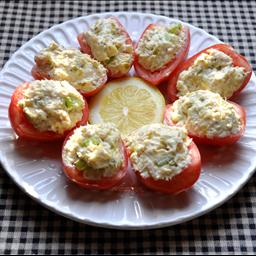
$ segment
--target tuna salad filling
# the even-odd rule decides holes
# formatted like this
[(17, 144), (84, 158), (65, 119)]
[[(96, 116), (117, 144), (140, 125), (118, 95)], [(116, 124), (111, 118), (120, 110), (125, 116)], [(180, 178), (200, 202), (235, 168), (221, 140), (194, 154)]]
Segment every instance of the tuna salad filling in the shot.
[(104, 66), (114, 74), (116, 73), (120, 73), (124, 74), (128, 72), (133, 62), (133, 48), (132, 43), (127, 41), (127, 36), (122, 29), (116, 20), (112, 18), (105, 19), (100, 19), (84, 34), (86, 41), (90, 47), (92, 54), (94, 58), (101, 62)]
[(183, 30), (181, 24), (175, 24), (166, 27), (156, 26), (155, 25), (152, 29), (148, 29), (144, 34), (139, 42), (136, 52), (138, 56), (138, 61), (141, 66), (148, 70), (153, 71), (151, 72), (158, 70), (171, 61), (183, 46), (185, 41), (185, 34)]
[(171, 118), (174, 123), (178, 125), (183, 126), (191, 133), (195, 135), (202, 136), (212, 137), (216, 136), (221, 137), (225, 137), (229, 135), (236, 134), (240, 131), (242, 124), (239, 115), (232, 104), (222, 98), (219, 94), (204, 90), (199, 90), (183, 96), (173, 103), (172, 110)]
[(191, 141), (188, 137), (185, 129), (178, 127), (172, 127), (162, 124), (152, 124), (141, 127), (126, 139), (128, 150), (131, 153), (130, 158), (134, 169), (139, 172), (142, 177), (147, 178), (152, 178), (156, 180), (170, 180), (190, 164), (191, 160), (191, 157), (189, 153), (189, 146)]
[(30, 122), (37, 130), (42, 131), (51, 131), (57, 133), (62, 134), (66, 131), (71, 129), (75, 127), (76, 123), (82, 119), (83, 114), (83, 110), (85, 106), (84, 100), (81, 94), (72, 86), (68, 82), (64, 81), (43, 80), (39, 81), (37, 80), (30, 83), (28, 87), (24, 92), (23, 97), (24, 98), (19, 101), (19, 105), (22, 107), (23, 111)]
[(124, 161), (124, 157), (120, 133), (114, 125), (109, 123), (104, 124), (90, 125), (82, 126), (76, 129), (73, 134), (68, 140), (65, 145), (63, 153), (64, 160), (66, 165), (73, 166), (78, 170), (82, 172), (85, 178), (93, 180), (98, 180), (104, 177), (113, 177), (122, 166)]
[(104, 82), (106, 78), (107, 72), (103, 65), (96, 60), (92, 59), (89, 55), (81, 53), (80, 50), (71, 48), (69, 49), (65, 49), (61, 46), (53, 42), (49, 47), (42, 50), (39, 54), (35, 56), (35, 61), (37, 65), (38, 70), (43, 74), (45, 74), (46, 78), (57, 80), (66, 80), (73, 86), (77, 89), (85, 91), (90, 91), (100, 86)]
[(202, 53), (194, 62), (188, 69), (181, 72), (178, 78), (177, 84), (178, 96), (182, 96), (187, 93), (192, 92), (198, 90), (209, 90), (216, 93), (220, 94), (224, 98), (230, 98), (233, 94), (236, 91), (240, 88), (247, 74), (243, 67), (237, 67), (233, 66), (233, 62), (231, 57), (220, 51), (215, 49), (209, 49), (206, 53)]

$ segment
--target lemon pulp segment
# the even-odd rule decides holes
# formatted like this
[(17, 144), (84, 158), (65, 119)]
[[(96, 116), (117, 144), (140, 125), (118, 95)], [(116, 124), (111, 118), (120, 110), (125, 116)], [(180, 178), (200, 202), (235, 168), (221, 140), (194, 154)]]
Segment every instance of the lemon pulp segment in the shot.
[(110, 82), (106, 86), (101, 92), (92, 99), (89, 106), (90, 108), (90, 117), (89, 119), (90, 123), (101, 123), (110, 122), (115, 124), (123, 134), (127, 134), (136, 129), (144, 125), (152, 123), (158, 123), (162, 122), (165, 105), (165, 101), (158, 89), (150, 86), (142, 80), (138, 78), (126, 78)]

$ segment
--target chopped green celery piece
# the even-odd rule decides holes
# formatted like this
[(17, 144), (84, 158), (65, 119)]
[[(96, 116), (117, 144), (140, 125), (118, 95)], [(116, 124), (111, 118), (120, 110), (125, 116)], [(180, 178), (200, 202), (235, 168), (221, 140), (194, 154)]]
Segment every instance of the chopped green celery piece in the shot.
[(168, 30), (169, 33), (177, 34), (181, 31), (182, 27), (182, 24), (178, 23), (179, 24), (172, 25)]
[(73, 98), (69, 96), (67, 96), (64, 101), (65, 103), (65, 105), (68, 110), (72, 110), (74, 106), (81, 107), (82, 107), (82, 102), (79, 100), (75, 98)]
[[(70, 69), (71, 72), (75, 72), (79, 70), (80, 69), (76, 66), (72, 66)], [(80, 64), (80, 66), (81, 66), (81, 65)]]
[(107, 64), (110, 64), (115, 58), (115, 56), (111, 56), (107, 61)]
[(82, 147), (86, 147), (89, 146), (90, 142), (90, 139), (88, 138), (84, 140), (81, 144)]
[(80, 159), (79, 160), (75, 162), (75, 165), (76, 167), (79, 171), (83, 171), (87, 169), (88, 167), (87, 163), (83, 160), (81, 159)]
[(73, 101), (71, 97), (67, 96), (69, 97), (66, 97), (64, 101), (65, 101), (65, 106), (68, 108), (66, 109), (70, 109), (68, 110), (72, 109), (73, 105)]
[(170, 158), (166, 158), (156, 163), (157, 166), (160, 167), (161, 167), (169, 163), (170, 162)]
[(87, 138), (82, 142), (81, 146), (85, 147), (89, 146), (90, 142), (91, 143), (95, 145), (99, 145), (101, 142), (100, 138), (96, 137), (89, 137), (91, 138)]
[(93, 144), (98, 145), (102, 142), (101, 141), (100, 138), (96, 137), (92, 137), (91, 140)]

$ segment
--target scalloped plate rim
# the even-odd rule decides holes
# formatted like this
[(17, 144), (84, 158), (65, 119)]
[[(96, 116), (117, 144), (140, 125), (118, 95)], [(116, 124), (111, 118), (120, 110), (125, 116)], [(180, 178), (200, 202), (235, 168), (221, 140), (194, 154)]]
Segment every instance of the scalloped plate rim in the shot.
[[(0, 161), (5, 171), (8, 175), (14, 181), (16, 185), (30, 197), (38, 203), (50, 210), (60, 215), (78, 222), (80, 223), (92, 225), (92, 226), (110, 228), (124, 230), (132, 230), (153, 229), (176, 225), (185, 222), (189, 221), (205, 214), (215, 209), (226, 202), (232, 197), (245, 185), (255, 172), (255, 166), (250, 166), (246, 173), (247, 175), (242, 177), (239, 181), (239, 186), (233, 186), (229, 193), (224, 195), (218, 202), (214, 204), (210, 207), (208, 207), (208, 203), (203, 207), (201, 211), (194, 214), (190, 214), (188, 215), (173, 221), (167, 221), (155, 223), (139, 225), (133, 225), (127, 222), (121, 225), (115, 224), (108, 222), (100, 222), (98, 219), (97, 222), (90, 219), (82, 219), (77, 217), (70, 213), (57, 209), (54, 204), (51, 204), (42, 200), (41, 198), (31, 193), (28, 189), (23, 183), (25, 183), (20, 176), (16, 175), (11, 169), (8, 164), (7, 159), (4, 154), (0, 150)], [(173, 21), (177, 21), (192, 27), (200, 31), (216, 41), (222, 42), (217, 38), (211, 35), (204, 30), (182, 21), (178, 19), (159, 15), (150, 13), (128, 12), (106, 12), (98, 14), (92, 14), (84, 16), (77, 17), (52, 26), (36, 35), (28, 41), (26, 42), (12, 54), (8, 61), (5, 64), (0, 73), (0, 80), (2, 79), (3, 73), (7, 70), (10, 63), (17, 55), (21, 51), (29, 44), (46, 33), (54, 30), (59, 27), (71, 22), (75, 22), (82, 19), (88, 19), (92, 17), (98, 17), (110, 15), (142, 15), (144, 16), (149, 15), (155, 18), (162, 18), (167, 19)], [(255, 80), (254, 72), (251, 79)]]

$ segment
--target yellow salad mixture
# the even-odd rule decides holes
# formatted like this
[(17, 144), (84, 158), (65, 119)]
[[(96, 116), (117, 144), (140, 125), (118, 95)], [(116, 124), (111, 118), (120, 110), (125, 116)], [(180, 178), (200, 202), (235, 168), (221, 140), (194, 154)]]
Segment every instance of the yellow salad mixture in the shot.
[(220, 51), (215, 49), (210, 49), (206, 52), (201, 54), (188, 69), (181, 72), (178, 78), (177, 84), (178, 96), (182, 96), (187, 93), (192, 92), (198, 90), (209, 90), (216, 93), (220, 94), (224, 98), (228, 98), (232, 96), (234, 92), (238, 90), (242, 84), (247, 74), (243, 67), (237, 67), (233, 66), (233, 62), (231, 57)]
[(92, 25), (88, 31), (84, 33), (86, 41), (90, 47), (93, 56), (105, 66), (113, 74), (117, 73), (126, 74), (129, 70), (133, 62), (133, 48), (132, 44), (127, 42), (127, 36), (123, 32), (116, 20), (112, 18), (108, 18), (104, 19), (100, 19), (93, 25)]
[(151, 29), (148, 29), (145, 33), (142, 38), (139, 42), (136, 52), (138, 56), (138, 61), (140, 65), (146, 69), (151, 71), (155, 71), (159, 69), (172, 60), (173, 58), (181, 48), (184, 45), (185, 35), (184, 31), (182, 30), (182, 26), (179, 22), (178, 24), (173, 24), (167, 27), (161, 26), (155, 26)]
[(241, 127), (241, 122), (240, 118), (233, 105), (227, 101), (224, 100), (219, 94), (215, 93), (205, 90), (199, 90), (181, 97), (173, 103), (172, 107), (172, 111), (171, 118), (174, 123), (181, 126), (185, 126), (188, 131), (196, 135), (203, 136), (212, 137), (216, 136), (221, 137), (225, 137), (229, 135), (236, 134), (240, 131)]
[(50, 46), (42, 50), (39, 54), (35, 56), (35, 61), (40, 72), (48, 75), (51, 79), (58, 80), (66, 80), (77, 89), (85, 91), (90, 91), (96, 88), (102, 84), (102, 82), (106, 76), (107, 72), (103, 65), (96, 60), (92, 59), (89, 55), (81, 53), (80, 50), (71, 48), (69, 49), (65, 49), (61, 46), (53, 42)]
[(69, 138), (65, 145), (63, 152), (63, 157), (66, 164), (70, 166), (74, 166), (83, 173), (84, 177), (92, 180), (96, 180), (100, 179), (104, 177), (113, 177), (122, 166), (124, 159), (123, 150), (121, 146), (121, 136), (119, 131), (114, 125), (109, 123), (104, 124), (88, 125), (79, 127), (75, 130), (73, 135)]
[(156, 180), (171, 180), (176, 175), (189, 165), (191, 161), (191, 157), (189, 153), (189, 146), (191, 142), (184, 128), (176, 127), (175, 126), (171, 127), (163, 124), (150, 124), (140, 128), (131, 134), (126, 139), (128, 149), (131, 154), (130, 159), (135, 170), (140, 172), (141, 176), (146, 178), (150, 177)]
[(18, 104), (21, 106), (26, 116), (33, 126), (40, 131), (52, 131), (56, 133), (62, 134), (66, 131), (71, 129), (75, 126), (78, 121), (80, 121), (83, 115), (83, 109), (85, 105), (84, 100), (80, 93), (72, 86), (66, 81), (40, 80), (42, 81), (37, 80), (31, 82), (28, 87), (24, 92), (22, 101), (21, 99)]

